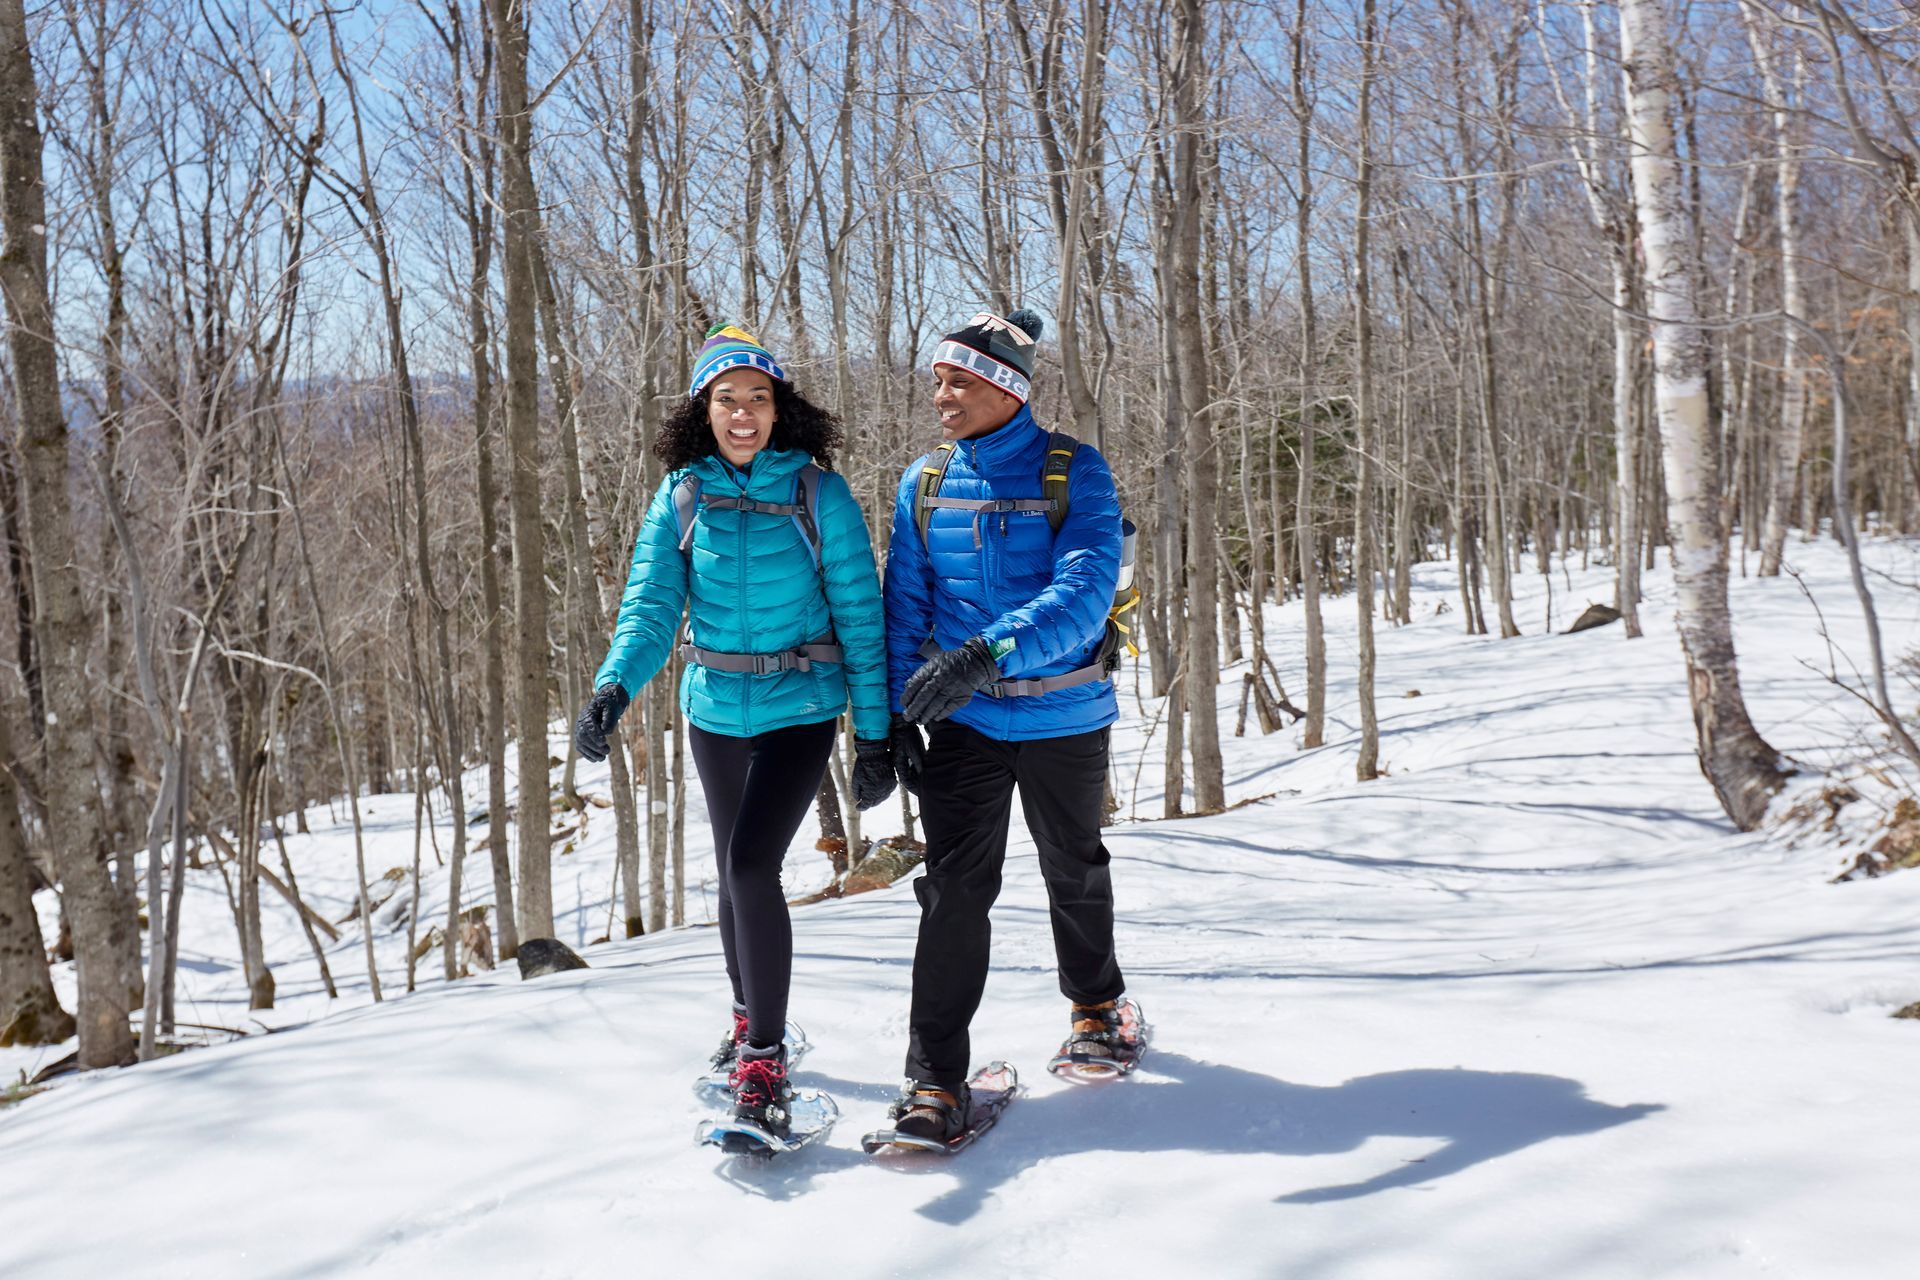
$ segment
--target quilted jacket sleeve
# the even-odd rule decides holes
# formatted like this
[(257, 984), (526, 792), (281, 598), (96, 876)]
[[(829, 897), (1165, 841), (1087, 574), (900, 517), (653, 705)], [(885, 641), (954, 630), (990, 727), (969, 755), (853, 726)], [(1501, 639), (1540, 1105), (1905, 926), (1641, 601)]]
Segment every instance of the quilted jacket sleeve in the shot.
[(927, 460), (923, 456), (908, 468), (901, 481), (894, 509), (885, 578), (885, 597), (889, 707), (894, 712), (902, 711), (902, 693), (907, 679), (924, 661), (918, 650), (931, 633), (933, 624), (932, 573), (930, 561), (914, 519), (914, 501), (921, 470)]
[(886, 687), (886, 631), (880, 585), (868, 527), (846, 480), (835, 472), (822, 476), (818, 497), (823, 583), (834, 630), (844, 654), (844, 670), (856, 738), (885, 739), (890, 731)]
[(1086, 646), (1100, 635), (1117, 585), (1122, 539), (1121, 509), (1109, 466), (1096, 449), (1083, 443), (1076, 452), (1070, 474), (1070, 509), (1054, 539), (1052, 581), (1035, 598), (992, 622), (981, 633), (1005, 677), (1014, 678), (1045, 669)]
[(678, 524), (673, 510), (672, 491), (682, 472), (668, 474), (652, 499), (635, 542), (629, 578), (620, 603), (613, 639), (595, 678), (595, 688), (616, 681), (634, 698), (664, 664), (673, 644), (686, 606), (689, 588), (687, 558), (678, 548)]

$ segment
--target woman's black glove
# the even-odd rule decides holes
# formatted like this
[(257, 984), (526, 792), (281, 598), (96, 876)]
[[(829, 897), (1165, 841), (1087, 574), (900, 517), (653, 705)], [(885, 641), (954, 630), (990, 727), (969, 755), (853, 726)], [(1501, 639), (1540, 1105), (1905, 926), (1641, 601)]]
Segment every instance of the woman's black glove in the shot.
[(904, 716), (897, 714), (892, 719), (890, 742), (892, 769), (907, 793), (917, 798), (920, 794), (921, 780), (924, 768), (925, 745), (919, 728)]
[(903, 705), (907, 718), (918, 723), (929, 724), (946, 718), (965, 706), (978, 691), (994, 683), (999, 677), (998, 669), (985, 641), (974, 635), (956, 649), (941, 651), (930, 658), (907, 680), (903, 693)]
[(600, 687), (587, 707), (577, 719), (574, 732), (575, 745), (581, 756), (589, 762), (598, 763), (607, 759), (609, 752), (607, 735), (613, 731), (630, 700), (623, 687), (615, 682)]
[(855, 739), (856, 760), (852, 780), (855, 803), (858, 809), (864, 811), (879, 805), (893, 792), (896, 782), (890, 739)]

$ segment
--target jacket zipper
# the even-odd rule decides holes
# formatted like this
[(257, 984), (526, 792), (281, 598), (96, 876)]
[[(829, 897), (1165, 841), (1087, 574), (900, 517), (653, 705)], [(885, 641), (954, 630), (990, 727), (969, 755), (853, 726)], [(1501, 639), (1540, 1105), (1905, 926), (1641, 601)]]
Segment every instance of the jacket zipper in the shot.
[[(736, 548), (738, 587), (737, 604), (744, 627), (747, 653), (757, 649), (753, 639), (752, 612), (747, 603), (748, 567), (747, 540), (749, 536), (749, 521), (754, 513), (740, 509), (735, 513), (738, 519)], [(750, 676), (741, 680), (742, 698), (742, 727), (750, 738), (753, 734), (753, 697), (755, 681)], [(741, 485), (741, 497), (750, 497), (746, 487)]]

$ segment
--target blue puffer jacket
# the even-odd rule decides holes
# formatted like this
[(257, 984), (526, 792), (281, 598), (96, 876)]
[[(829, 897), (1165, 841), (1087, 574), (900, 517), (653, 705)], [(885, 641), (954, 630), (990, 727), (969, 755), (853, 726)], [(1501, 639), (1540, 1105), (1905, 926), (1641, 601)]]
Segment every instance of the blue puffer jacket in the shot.
[[(833, 632), (844, 651), (845, 664), (815, 663), (810, 671), (790, 670), (759, 674), (720, 672), (689, 663), (681, 684), (681, 705), (692, 723), (709, 732), (740, 737), (837, 717), (851, 700), (856, 737), (881, 739), (887, 737), (883, 611), (869, 529), (843, 477), (827, 472), (819, 486), (816, 513), (822, 561), (818, 570), (795, 520), (781, 515), (726, 509), (698, 511), (689, 553), (681, 552), (672, 491), (688, 470), (669, 473), (654, 496), (639, 531), (610, 649), (595, 678), (595, 688), (616, 680), (632, 697), (659, 671), (676, 641), (683, 610), (688, 610), (695, 644), (720, 653), (775, 653), (796, 648)], [(768, 503), (794, 503), (799, 470), (811, 459), (801, 450), (761, 452), (745, 474), (713, 455), (692, 464), (706, 498), (744, 496)]]
[[(1058, 675), (1086, 666), (1096, 655), (1116, 586), (1122, 542), (1120, 509), (1110, 469), (1096, 448), (1082, 442), (1069, 469), (1070, 510), (1056, 536), (1044, 510), (986, 514), (951, 508), (933, 508), (924, 545), (915, 522), (914, 501), (926, 456), (909, 467), (897, 493), (885, 583), (890, 699), (898, 712), (906, 679), (924, 662), (918, 650), (930, 633), (939, 649), (954, 649), (976, 634), (986, 640), (1004, 679)], [(1047, 436), (1024, 406), (1010, 422), (988, 435), (959, 441), (943, 477), (939, 496), (964, 499), (1040, 498)], [(980, 693), (951, 718), (995, 740), (1014, 741), (1070, 735), (1101, 728), (1118, 718), (1114, 684), (1102, 681), (1034, 696), (995, 698)]]

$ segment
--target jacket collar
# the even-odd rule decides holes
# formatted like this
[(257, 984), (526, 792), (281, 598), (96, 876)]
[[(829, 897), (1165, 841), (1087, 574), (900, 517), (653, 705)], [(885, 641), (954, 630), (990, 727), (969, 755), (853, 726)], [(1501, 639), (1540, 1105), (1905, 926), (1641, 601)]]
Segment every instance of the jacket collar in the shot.
[(982, 474), (1026, 466), (1034, 442), (1040, 433), (1029, 406), (1023, 405), (1007, 423), (987, 434), (961, 441), (960, 446), (974, 470)]
[(702, 488), (726, 494), (736, 493), (760, 498), (775, 497), (784, 502), (792, 487), (792, 476), (812, 459), (804, 450), (784, 450), (764, 449), (754, 458), (749, 471), (743, 472), (715, 453), (694, 460), (689, 469), (701, 480)]

